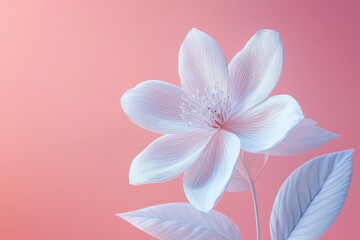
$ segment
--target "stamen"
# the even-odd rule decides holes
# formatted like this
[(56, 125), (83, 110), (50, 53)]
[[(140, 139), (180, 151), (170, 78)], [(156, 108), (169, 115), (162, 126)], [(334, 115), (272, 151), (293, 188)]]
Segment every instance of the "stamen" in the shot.
[(203, 123), (205, 127), (215, 129), (221, 128), (227, 119), (231, 104), (230, 103), (231, 98), (222, 91), (218, 86), (217, 82), (214, 82), (212, 88), (205, 88), (204, 94), (203, 96), (198, 88), (196, 93), (191, 96), (191, 99), (185, 96), (182, 96), (182, 102), (180, 106), (179, 106), (181, 118), (185, 120), (187, 125), (192, 125), (191, 119), (197, 120)]

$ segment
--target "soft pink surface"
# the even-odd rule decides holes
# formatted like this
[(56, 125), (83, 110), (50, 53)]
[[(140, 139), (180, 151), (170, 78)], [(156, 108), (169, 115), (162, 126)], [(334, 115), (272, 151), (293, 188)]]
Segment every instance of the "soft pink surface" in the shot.
[[(59, 240), (84, 239), (91, 240), (108, 239), (153, 239), (114, 215), (118, 213), (167, 202), (186, 201), (182, 188), (182, 178), (163, 184), (134, 187), (128, 184), (128, 171), (133, 158), (158, 136), (132, 124), (120, 108), (119, 99), (126, 90), (147, 79), (158, 79), (180, 84), (177, 69), (179, 48), (188, 31), (194, 26), (213, 36), (221, 45), (228, 61), (258, 29), (266, 28), (278, 30), (283, 38), (285, 50), (284, 72), (275, 93), (288, 93), (299, 101), (307, 117), (317, 120), (324, 127), (343, 136), (314, 151), (294, 157), (273, 157), (256, 184), (258, 195), (263, 239), (270, 239), (268, 224), (272, 206), (277, 191), (287, 176), (304, 161), (321, 154), (355, 147), (353, 182), (344, 208), (334, 225), (325, 235), (323, 239), (360, 239), (360, 173), (359, 169), (360, 119), (359, 109), (360, 97), (359, 61), (360, 51), (360, 6), (359, 1), (244, 1), (89, 1), (5, 0), (0, 3), (0, 239), (8, 240), (43, 239)], [(245, 239), (255, 239), (255, 227), (250, 193), (227, 193), (216, 208), (237, 221)]]

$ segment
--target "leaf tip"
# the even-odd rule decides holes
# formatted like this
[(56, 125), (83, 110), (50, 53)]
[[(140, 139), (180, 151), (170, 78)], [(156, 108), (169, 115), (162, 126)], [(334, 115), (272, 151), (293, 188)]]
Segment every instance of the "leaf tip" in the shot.
[(353, 158), (353, 156), (355, 149), (347, 149), (349, 150), (345, 150), (344, 153), (345, 153), (347, 158), (350, 160), (354, 159)]

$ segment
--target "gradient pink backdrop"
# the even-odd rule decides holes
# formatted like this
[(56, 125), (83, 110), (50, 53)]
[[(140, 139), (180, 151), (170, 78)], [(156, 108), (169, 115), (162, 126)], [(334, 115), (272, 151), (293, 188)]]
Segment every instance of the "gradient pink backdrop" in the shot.
[[(0, 6), (0, 239), (8, 240), (43, 239), (59, 240), (84, 239), (89, 240), (110, 239), (152, 239), (113, 214), (167, 202), (186, 201), (182, 188), (182, 178), (163, 184), (134, 187), (128, 184), (128, 170), (133, 158), (158, 135), (146, 131), (131, 123), (120, 108), (119, 99), (126, 90), (147, 79), (161, 79), (179, 85), (177, 69), (179, 47), (190, 28), (196, 27), (212, 35), (221, 45), (228, 61), (258, 29), (267, 28), (278, 30), (283, 38), (285, 49), (285, 61), (284, 72), (275, 93), (288, 93), (299, 101), (307, 117), (317, 120), (324, 127), (342, 135), (342, 137), (317, 150), (293, 157), (273, 157), (256, 185), (258, 194), (263, 239), (270, 239), (268, 224), (272, 205), (278, 189), (287, 176), (304, 161), (321, 154), (355, 147), (353, 182), (345, 206), (336, 222), (322, 239), (360, 239), (360, 173), (359, 169), (360, 119), (359, 109), (360, 97), (359, 57), (360, 53), (360, 1), (265, 1), (165, 1), (81, 1), (67, 0), (57, 1), (37, 0), (21, 1), (1, 0)], [(250, 193), (227, 193), (217, 208), (237, 222), (245, 239), (255, 239), (255, 228)]]

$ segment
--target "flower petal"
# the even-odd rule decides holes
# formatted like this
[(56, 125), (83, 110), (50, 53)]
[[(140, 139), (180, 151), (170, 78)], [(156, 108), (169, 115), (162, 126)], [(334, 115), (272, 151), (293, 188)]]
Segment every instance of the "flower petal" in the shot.
[(165, 135), (159, 138), (154, 141), (136, 157), (132, 163), (129, 174), (130, 184), (135, 185), (143, 184), (164, 182), (172, 179), (183, 173), (199, 156), (211, 138), (212, 133), (208, 132), (188, 132), (181, 134), (169, 135)]
[(231, 192), (235, 192), (250, 191), (250, 185), (248, 179), (247, 181), (246, 173), (243, 171), (246, 171), (244, 163), (244, 162), (239, 156), (238, 162), (232, 177), (227, 187), (226, 191)]
[(277, 95), (272, 97), (241, 114), (235, 118), (229, 120), (223, 128), (238, 135), (241, 141), (242, 147), (245, 151), (252, 152), (259, 152), (268, 149), (277, 144), (284, 138), (289, 131), (303, 119), (303, 114), (299, 105), (295, 99), (288, 95)]
[(249, 175), (254, 183), (255, 182), (264, 168), (268, 158), (268, 155), (260, 154), (256, 154), (247, 152), (243, 152), (241, 159), (240, 156), (235, 170), (231, 180), (225, 191), (233, 192), (250, 191), (250, 183), (248, 177)]
[(194, 97), (200, 94), (203, 97), (208, 96), (214, 89), (218, 89), (226, 93), (229, 80), (229, 75), (226, 60), (220, 47), (214, 39), (205, 33), (199, 30), (194, 28), (187, 35), (180, 49), (179, 56), (179, 72), (183, 89), (187, 92), (190, 97)]
[(309, 119), (305, 119), (294, 127), (279, 144), (262, 152), (272, 155), (290, 155), (302, 153), (316, 148), (340, 136), (339, 135), (322, 128), (318, 127), (316, 121)]
[(237, 136), (229, 132), (222, 130), (220, 130), (213, 136), (208, 145), (204, 150), (199, 158), (186, 172), (184, 176), (184, 191), (190, 203), (196, 208), (202, 211), (210, 211), (221, 197), (226, 189), (227, 186), (235, 168), (240, 149), (240, 141)]
[(190, 120), (182, 119), (180, 107), (182, 103), (182, 98), (187, 95), (182, 89), (174, 85), (162, 81), (154, 80), (150, 80), (139, 84), (135, 88), (131, 89), (124, 94), (121, 99), (121, 104), (123, 109), (129, 118), (136, 124), (148, 130), (163, 134), (180, 133), (178, 132), (188, 131), (192, 129), (189, 125)]
[(256, 33), (249, 41), (246, 45), (232, 60), (229, 65), (230, 82), (229, 87), (230, 94), (234, 100), (235, 112), (243, 111), (265, 100), (277, 84), (282, 71), (283, 61), (283, 45), (278, 32), (271, 30), (261, 30)]

